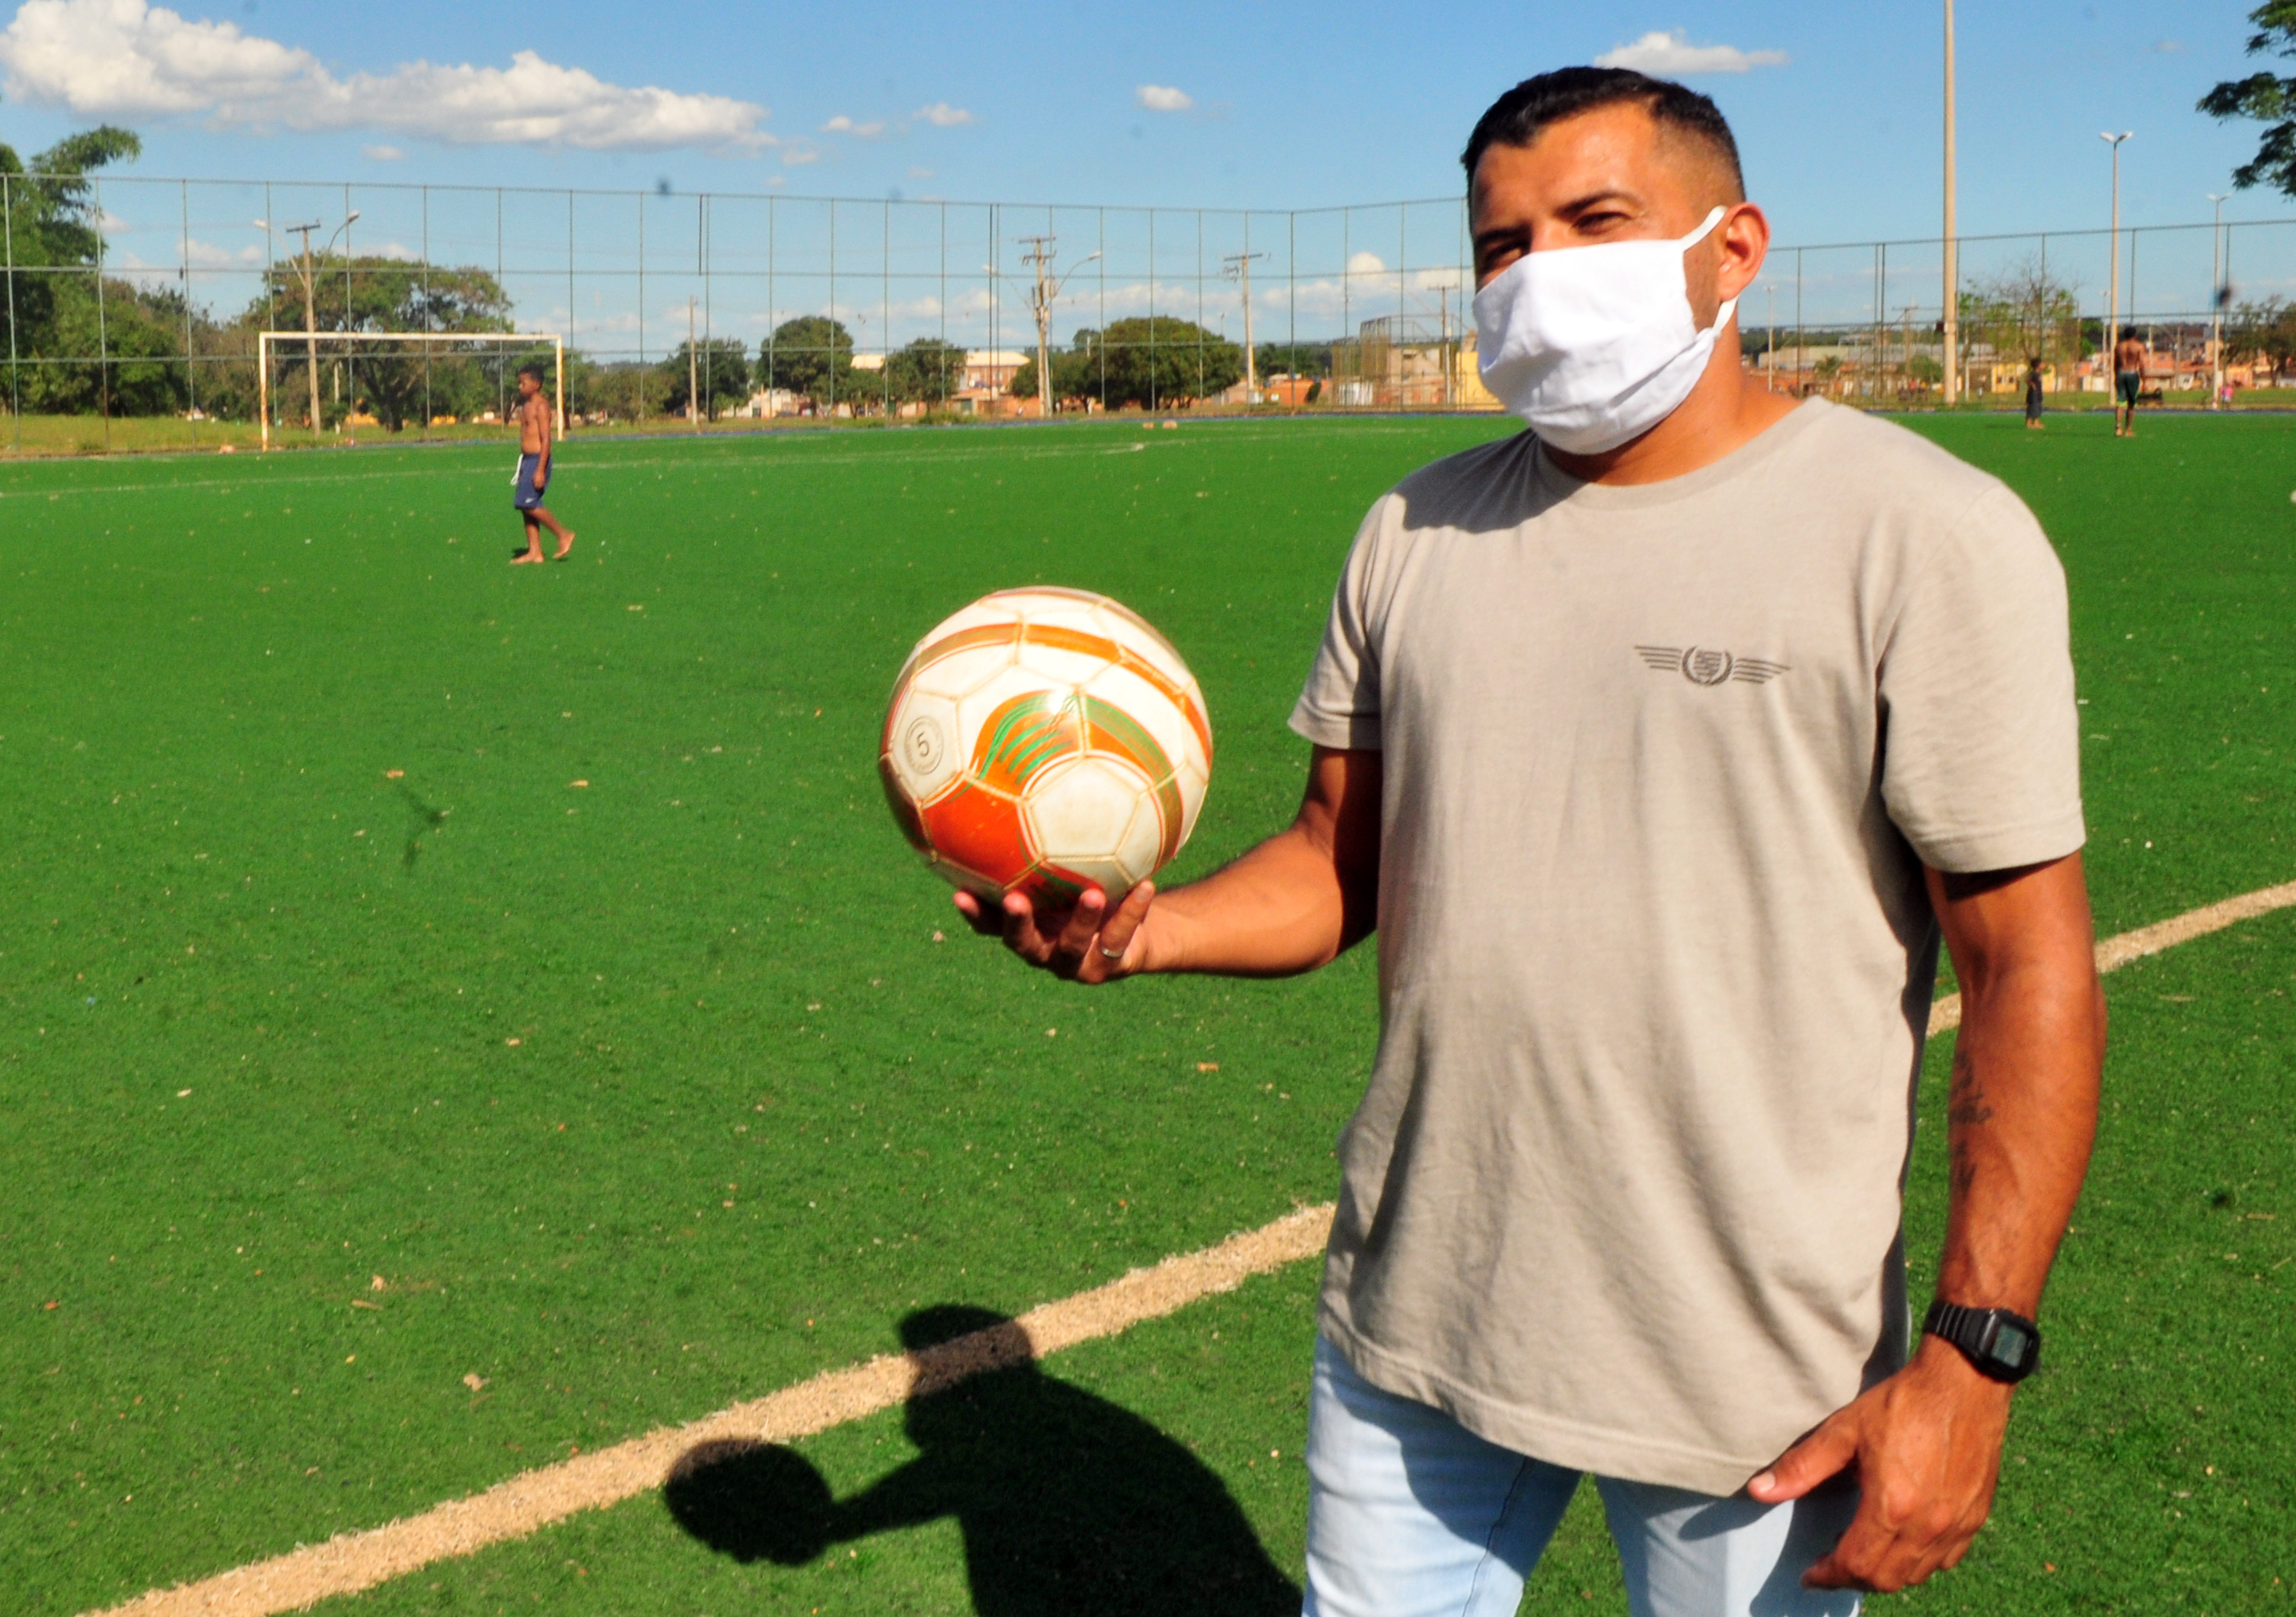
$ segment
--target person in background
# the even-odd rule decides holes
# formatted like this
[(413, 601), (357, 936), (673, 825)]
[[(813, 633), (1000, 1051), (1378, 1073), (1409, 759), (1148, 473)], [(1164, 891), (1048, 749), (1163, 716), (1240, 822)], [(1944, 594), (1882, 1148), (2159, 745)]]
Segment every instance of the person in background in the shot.
[(2123, 325), (2112, 352), (2117, 397), (2115, 436), (2133, 436), (2135, 417), (2143, 383), (2144, 366), (2148, 350), (2132, 325)]
[(529, 364), (521, 367), (517, 375), (518, 398), (511, 417), (519, 429), (521, 455), (514, 478), (513, 506), (523, 521), (527, 542), (525, 550), (514, 556), (512, 564), (545, 562), (540, 530), (545, 525), (559, 541), (554, 560), (564, 560), (577, 536), (557, 521), (542, 503), (552, 469), (553, 405), (544, 391), (540, 367)]
[(2044, 426), (2044, 382), (2039, 356), (2030, 356), (2027, 372), (2024, 382), (2025, 424), (2029, 430), (2042, 430)]

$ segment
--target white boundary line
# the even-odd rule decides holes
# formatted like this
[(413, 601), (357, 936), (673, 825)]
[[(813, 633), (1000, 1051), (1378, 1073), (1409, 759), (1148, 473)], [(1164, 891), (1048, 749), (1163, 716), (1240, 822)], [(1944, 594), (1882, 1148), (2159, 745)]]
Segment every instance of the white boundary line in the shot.
[[(507, 1479), (489, 1489), (374, 1529), (355, 1531), (87, 1614), (93, 1617), (267, 1617), (373, 1587), (434, 1563), (524, 1537), (582, 1511), (606, 1507), (657, 1488), (678, 1457), (700, 1443), (727, 1439), (781, 1443), (826, 1431), (970, 1378), (1114, 1334), (1323, 1252), (1335, 1210), (1328, 1203), (1302, 1209), (1198, 1252), (1175, 1256), (1094, 1289), (1043, 1305), (1010, 1323), (910, 1355), (888, 1355), (821, 1375), (767, 1396)], [(2296, 906), (2296, 882), (2234, 897), (2097, 943), (2096, 965), (2103, 973), (2248, 919)], [(1962, 1003), (1956, 994), (1934, 1004), (1929, 1037), (1959, 1026)]]

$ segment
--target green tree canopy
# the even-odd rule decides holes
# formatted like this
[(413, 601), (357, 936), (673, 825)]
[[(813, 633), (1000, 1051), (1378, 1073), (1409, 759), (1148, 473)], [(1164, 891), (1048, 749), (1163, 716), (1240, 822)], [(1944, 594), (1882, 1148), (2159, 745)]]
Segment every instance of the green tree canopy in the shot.
[[(450, 267), (378, 255), (315, 257), (309, 290), (315, 326), (324, 332), (497, 332), (512, 330), (510, 298), (490, 272), (473, 267)], [(322, 414), (339, 418), (342, 409), (363, 404), (391, 431), (439, 413), (467, 416), (503, 406), (516, 366), (539, 357), (490, 345), (485, 349), (350, 348), (340, 344), (321, 346)], [(264, 290), (241, 316), (244, 324), (274, 330), (298, 330), (304, 325), (306, 289), (298, 262), (282, 260), (267, 271)], [(308, 416), (301, 364), (308, 362), (290, 341), (274, 350), (289, 367), (275, 393), (290, 418)]]
[(896, 402), (937, 404), (945, 402), (964, 386), (965, 349), (938, 338), (917, 338), (888, 357), (890, 390)]
[(1258, 373), (1263, 380), (1273, 375), (1287, 373), (1303, 377), (1326, 377), (1332, 374), (1331, 349), (1329, 344), (1270, 344), (1259, 345), (1255, 354)]
[(2227, 316), (2223, 330), (2224, 350), (2227, 360), (2261, 363), (2277, 373), (2296, 360), (2296, 307), (2274, 295), (2261, 300), (2239, 303)]
[(853, 338), (843, 324), (824, 316), (803, 316), (782, 323), (760, 348), (755, 377), (767, 390), (786, 389), (824, 406), (857, 391), (852, 374)]
[(0, 176), (5, 176), (6, 222), (18, 269), (86, 270), (88, 274), (20, 274), (12, 277), (13, 308), (0, 306), (0, 327), (24, 360), (123, 358), (131, 364), (38, 365), (19, 369), (17, 382), (21, 406), (33, 411), (154, 413), (182, 407), (185, 393), (184, 366), (155, 363), (160, 357), (183, 351), (184, 311), (179, 292), (147, 294), (126, 280), (105, 277), (99, 294), (97, 271), (102, 251), (94, 177), (95, 170), (140, 156), (141, 138), (127, 129), (104, 126), (70, 135), (26, 162), (12, 147), (0, 144)]
[[(1103, 330), (1079, 330), (1071, 347), (1053, 355), (1053, 382), (1057, 398), (1103, 398), (1111, 408), (1131, 405), (1152, 409), (1203, 399), (1226, 389), (1243, 377), (1242, 349), (1203, 327), (1176, 317), (1158, 316), (1119, 320)], [(1037, 396), (1036, 363), (1032, 357), (1016, 371), (1010, 390), (1018, 398)]]
[[(2234, 170), (2232, 179), (2239, 190), (2267, 182), (2286, 195), (2296, 196), (2296, 78), (2258, 72), (2243, 78), (2218, 83), (2200, 100), (2197, 109), (2220, 120), (2250, 119), (2266, 123), (2255, 157)], [(2251, 55), (2296, 56), (2296, 0), (2268, 0), (2249, 14), (2257, 30), (2247, 42), (2246, 52)]]
[(745, 343), (735, 338), (707, 338), (694, 342), (689, 365), (689, 344), (682, 342), (658, 367), (665, 384), (664, 397), (667, 409), (673, 414), (685, 414), (690, 403), (689, 383), (698, 384), (704, 416), (714, 421), (720, 413), (747, 401), (752, 375)]

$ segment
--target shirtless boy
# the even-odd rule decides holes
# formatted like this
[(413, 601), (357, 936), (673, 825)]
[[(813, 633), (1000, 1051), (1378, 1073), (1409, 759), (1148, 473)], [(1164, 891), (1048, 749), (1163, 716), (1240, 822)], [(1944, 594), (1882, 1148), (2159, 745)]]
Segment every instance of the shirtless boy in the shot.
[(2122, 325), (2113, 353), (2116, 400), (2115, 436), (2133, 436), (2138, 400), (2141, 394), (2147, 351), (2145, 344), (2138, 338), (2135, 325)]
[(521, 454), (515, 480), (513, 506), (523, 518), (527, 538), (527, 550), (514, 557), (512, 564), (540, 563), (546, 560), (542, 549), (540, 529), (545, 525), (559, 541), (554, 560), (564, 560), (577, 536), (560, 523), (542, 504), (550, 472), (553, 433), (550, 404), (543, 393), (541, 372), (537, 365), (521, 366), (517, 375), (518, 400), (512, 415), (519, 429)]

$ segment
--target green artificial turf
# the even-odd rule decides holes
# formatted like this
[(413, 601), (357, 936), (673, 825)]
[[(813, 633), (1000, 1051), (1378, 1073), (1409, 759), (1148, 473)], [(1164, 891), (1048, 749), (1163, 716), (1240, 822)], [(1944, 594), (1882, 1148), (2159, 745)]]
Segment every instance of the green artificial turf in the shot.
[[(1282, 728), (1360, 510), (1400, 473), (1507, 423), (1377, 421), (864, 433), (569, 446), (552, 503), (584, 538), (565, 566), (509, 570), (508, 455), (455, 448), (8, 468), (0, 487), (0, 755), (17, 813), (0, 879), (0, 1582), (15, 1611), (63, 1613), (414, 1510), (532, 1465), (897, 1346), (903, 1317), (941, 1303), (1015, 1311), (1331, 1194), (1330, 1140), (1354, 1102), (1374, 1030), (1368, 957), (1287, 984), (1152, 981), (1088, 996), (1020, 972), (964, 933), (884, 815), (870, 761), (886, 682), (916, 635), (982, 590), (1037, 579), (1104, 589), (1148, 613), (1193, 662), (1220, 744), (1206, 817), (1175, 876), (1204, 871), (1289, 816), (1305, 749)], [(2257, 922), (2113, 979), (2117, 1044), (2096, 1178), (2051, 1300), (2051, 1370), (2021, 1396), (2000, 1516), (1964, 1572), (1915, 1598), (1977, 1610), (2238, 1612), (2287, 1596), (2289, 1521), (2287, 1196), (2296, 924)], [(1915, 424), (2017, 487), (2051, 529), (2071, 576), (2101, 932), (2296, 875), (2287, 841), (2286, 639), (2296, 544), (2283, 422), (2152, 419), (2127, 444), (2096, 423), (1971, 418)], [(1037, 1475), (1039, 1409), (1166, 1478), (1173, 1521), (1233, 1549), (1223, 1508), (1242, 1512), (1276, 1578), (1298, 1579), (1309, 1265), (983, 1391), (962, 1441)], [(954, 1520), (867, 1532), (794, 1569), (710, 1547), (652, 1496), (361, 1596), (375, 1608), (916, 1611), (1049, 1609), (1015, 1573), (984, 1587)], [(1620, 1610), (1596, 1513), (1576, 1510), (1531, 1591), (1534, 1609)], [(802, 1446), (840, 1499), (914, 1456), (897, 1412)], [(1941, 1177), (1928, 1129), (1909, 1215), (1916, 1256), (1935, 1248)], [(1049, 1491), (1045, 1532), (1067, 1544), (1108, 1531), (1067, 1489)], [(1145, 1509), (1123, 1564), (1152, 1580), (1160, 1521)], [(1237, 1551), (1239, 1587), (1265, 1601), (1264, 1568)]]

